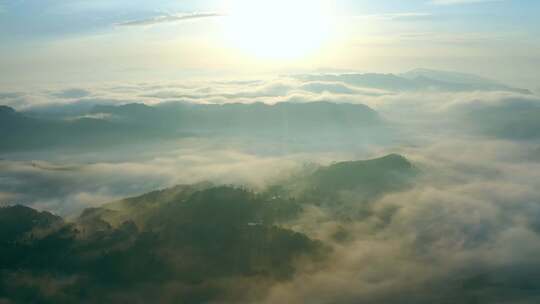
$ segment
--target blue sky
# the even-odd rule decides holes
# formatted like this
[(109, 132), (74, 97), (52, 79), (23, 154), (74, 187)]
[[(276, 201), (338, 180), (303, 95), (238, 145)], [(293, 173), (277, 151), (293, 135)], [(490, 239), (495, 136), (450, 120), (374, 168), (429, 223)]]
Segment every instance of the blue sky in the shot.
[[(116, 23), (135, 19), (148, 18), (167, 13), (185, 13), (203, 11), (226, 12), (227, 1), (206, 1), (200, 0), (194, 1), (162, 0), (156, 1), (134, 0), (129, 1), (123, 0), (0, 0), (1, 15), (0, 22), (0, 35), (8, 43), (14, 39), (51, 38), (65, 35), (86, 34), (98, 31), (107, 31)], [(412, 12), (431, 14), (440, 21), (447, 21), (444, 25), (433, 22), (436, 27), (452, 26), (456, 30), (470, 30), (475, 25), (476, 29), (490, 31), (496, 30), (521, 31), (537, 35), (540, 31), (540, 2), (533, 0), (439, 0), (440, 4), (435, 0), (387, 0), (383, 1), (361, 0), (333, 1), (339, 15), (349, 15), (382, 14)]]
[[(173, 77), (199, 73), (242, 73), (249, 69), (263, 72), (333, 68), (389, 72), (405, 70), (416, 66), (460, 70), (496, 77), (505, 81), (524, 82), (529, 86), (538, 80), (534, 71), (540, 69), (540, 1), (532, 0), (386, 0), (382, 1), (352, 0), (328, 1), (325, 5), (325, 14), (331, 15), (336, 25), (331, 35), (317, 51), (295, 59), (282, 60), (259, 58), (225, 42), (224, 24), (229, 18), (233, 0), (182, 1), (166, 0), (155, 1), (135, 0), (0, 0), (0, 67), (9, 72), (0, 76), (0, 81), (22, 83), (29, 81), (88, 81), (113, 79), (120, 80), (124, 77), (139, 77), (151, 70), (152, 77)], [(294, 6), (293, 14), (301, 23), (304, 18), (301, 6)], [(243, 33), (240, 37), (245, 40), (263, 41), (253, 33)], [(293, 6), (284, 1), (281, 7), (276, 7), (277, 12), (285, 12)], [(145, 26), (121, 26), (120, 23), (145, 21)], [(304, 0), (305, 11), (309, 10), (310, 2)], [(216, 18), (210, 14), (225, 15)], [(183, 20), (181, 16), (192, 16)], [(274, 19), (266, 18), (271, 24)], [(101, 63), (103, 68), (96, 67)]]

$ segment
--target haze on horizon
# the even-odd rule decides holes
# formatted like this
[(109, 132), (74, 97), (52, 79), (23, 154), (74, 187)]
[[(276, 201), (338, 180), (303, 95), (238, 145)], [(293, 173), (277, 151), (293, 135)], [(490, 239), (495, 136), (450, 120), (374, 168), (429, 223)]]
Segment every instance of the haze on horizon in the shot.
[(0, 0), (0, 304), (54, 303), (267, 304), (283, 303), (474, 304), (540, 304), (540, 42), (540, 2), (533, 0), (291, 0), (159, 0)]
[(440, 1), (424, 0), (402, 1), (321, 1), (270, 1), (218, 0), (184, 1), (169, 0), (153, 1), (76, 1), (39, 0), (19, 1), (1, 0), (0, 5), (0, 62), (3, 71), (1, 80), (4, 85), (95, 82), (136, 80), (143, 81), (214, 77), (228, 78), (322, 70), (379, 72), (403, 72), (416, 68), (429, 68), (474, 73), (535, 91), (538, 86), (537, 68), (540, 61), (539, 22), (537, 16), (539, 5), (535, 0), (479, 1)]

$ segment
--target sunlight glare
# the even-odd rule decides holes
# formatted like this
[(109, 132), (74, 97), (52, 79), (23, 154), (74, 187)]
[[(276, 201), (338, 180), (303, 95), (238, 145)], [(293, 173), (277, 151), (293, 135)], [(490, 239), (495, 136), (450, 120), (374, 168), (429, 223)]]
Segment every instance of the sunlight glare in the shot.
[(262, 1), (244, 0), (237, 0), (232, 3), (227, 24), (227, 37), (232, 46), (257, 57), (263, 58), (286, 59), (295, 59), (306, 56), (320, 49), (328, 38), (331, 26), (322, 1), (316, 0), (297, 0), (293, 1), (279, 0), (266, 0)]

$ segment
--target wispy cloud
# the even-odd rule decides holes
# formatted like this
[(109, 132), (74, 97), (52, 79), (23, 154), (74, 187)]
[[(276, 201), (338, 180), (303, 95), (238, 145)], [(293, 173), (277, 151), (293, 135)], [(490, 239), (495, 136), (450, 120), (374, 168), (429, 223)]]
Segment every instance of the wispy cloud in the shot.
[(364, 19), (377, 20), (411, 20), (424, 19), (432, 17), (432, 14), (428, 13), (420, 12), (405, 12), (401, 13), (395, 13), (379, 14), (363, 15), (358, 17)]
[(202, 13), (196, 12), (197, 13), (179, 14), (167, 15), (163, 15), (151, 18), (124, 22), (117, 24), (120, 26), (149, 26), (157, 24), (173, 22), (186, 21), (188, 20), (199, 19), (216, 17), (225, 16), (222, 14), (211, 12), (206, 12)]

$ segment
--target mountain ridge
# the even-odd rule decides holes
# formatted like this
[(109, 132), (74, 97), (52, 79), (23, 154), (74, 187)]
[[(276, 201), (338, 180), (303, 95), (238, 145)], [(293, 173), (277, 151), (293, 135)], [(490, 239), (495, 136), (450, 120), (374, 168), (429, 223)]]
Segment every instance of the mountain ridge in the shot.
[(412, 91), (431, 90), (455, 92), (474, 91), (504, 91), (518, 93), (528, 95), (532, 94), (531, 90), (520, 88), (516, 88), (479, 76), (471, 74), (418, 68), (401, 74), (387, 73), (353, 73), (355, 72), (340, 74), (307, 74), (293, 76), (296, 78), (306, 81), (323, 81), (340, 82), (359, 87), (373, 88), (394, 91)]
[(258, 104), (237, 104), (215, 105), (172, 103), (151, 106), (142, 104), (110, 105), (95, 106), (84, 115), (76, 117), (42, 118), (22, 112), (16, 112), (6, 107), (0, 114), (8, 118), (0, 120), (0, 135), (4, 140), (0, 144), (0, 152), (63, 147), (87, 148), (112, 146), (124, 143), (143, 143), (189, 136), (210, 136), (214, 135), (235, 136), (250, 136), (270, 138), (294, 137), (308, 138), (315, 129), (321, 136), (334, 137), (346, 134), (365, 136), (369, 135), (368, 128), (384, 128), (385, 122), (376, 111), (362, 104), (321, 102), (311, 103), (282, 103), (274, 105)]

